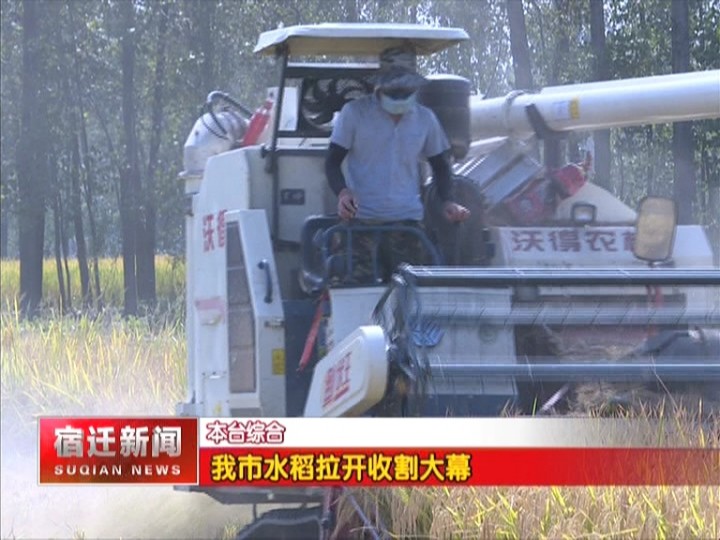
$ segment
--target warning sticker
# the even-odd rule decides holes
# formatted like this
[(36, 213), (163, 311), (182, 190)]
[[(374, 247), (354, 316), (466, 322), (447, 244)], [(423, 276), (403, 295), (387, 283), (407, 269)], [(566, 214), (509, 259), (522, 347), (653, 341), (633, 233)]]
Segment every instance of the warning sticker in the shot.
[(286, 371), (285, 354), (284, 349), (273, 349), (272, 354), (272, 371), (273, 375), (285, 375)]
[(579, 104), (579, 98), (575, 98), (571, 100), (556, 101), (552, 105), (552, 116), (554, 120), (574, 120), (579, 119), (580, 115)]

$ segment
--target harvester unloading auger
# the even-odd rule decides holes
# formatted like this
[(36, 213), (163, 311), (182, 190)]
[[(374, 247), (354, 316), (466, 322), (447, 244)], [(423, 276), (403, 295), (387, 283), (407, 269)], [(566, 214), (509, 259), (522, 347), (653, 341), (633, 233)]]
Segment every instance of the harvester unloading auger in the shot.
[[(700, 225), (676, 225), (673, 201), (648, 197), (637, 213), (588, 179), (589, 159), (567, 165), (558, 160), (557, 144), (572, 131), (705, 119), (720, 117), (720, 70), (556, 87), (489, 100), (471, 94), (468, 80), (452, 75), (433, 75), (418, 99), (435, 111), (451, 142), (455, 173), (454, 199), (470, 208), (473, 218), (460, 225), (447, 225), (437, 212), (432, 182), (426, 183), (426, 235), (421, 236), (432, 265), (399, 268), (390, 282), (352, 283), (350, 252), (337, 249), (367, 227), (339, 222), (323, 170), (333, 117), (347, 101), (370, 92), (377, 63), (327, 63), (299, 60), (334, 57), (376, 58), (381, 49), (408, 40), (422, 56), (436, 53), (469, 39), (462, 29), (386, 24), (328, 24), (283, 28), (261, 34), (254, 52), (275, 56), (281, 69), (279, 83), (255, 114), (224, 93), (212, 92), (206, 113), (196, 123), (185, 144), (187, 286), (188, 396), (178, 409), (180, 415), (244, 417), (399, 415), (496, 415), (512, 405), (525, 412), (557, 405), (572, 381), (698, 382), (717, 389), (720, 378), (720, 276), (706, 232)], [(207, 491), (219, 500), (257, 504), (318, 501), (324, 492), (312, 489), (221, 488)], [(536, 158), (538, 141), (545, 144), (545, 164)], [(622, 354), (610, 353), (623, 342)], [(374, 227), (378, 237), (388, 228)]]

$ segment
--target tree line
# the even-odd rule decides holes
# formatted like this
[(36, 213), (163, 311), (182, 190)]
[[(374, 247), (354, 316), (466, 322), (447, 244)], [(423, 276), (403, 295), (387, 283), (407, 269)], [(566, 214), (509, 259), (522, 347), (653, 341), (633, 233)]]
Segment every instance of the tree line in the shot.
[[(183, 187), (177, 176), (182, 167), (182, 146), (210, 91), (222, 89), (253, 110), (260, 104), (266, 87), (276, 84), (278, 74), (271, 60), (253, 57), (252, 50), (260, 32), (278, 27), (323, 22), (410, 22), (463, 27), (472, 40), (424, 62), (423, 70), (457, 73), (468, 78), (476, 92), (492, 98), (514, 89), (537, 90), (545, 86), (720, 68), (720, 5), (713, 0), (294, 0), (2, 0), (0, 18), (1, 44), (0, 255), (21, 259), (21, 312), (33, 316), (42, 303), (42, 263), (47, 256), (55, 259), (64, 309), (99, 308), (103, 289), (97, 259), (107, 256), (122, 256), (124, 273), (124, 310), (129, 316), (155, 304), (155, 253), (183, 254)], [(648, 192), (676, 196), (682, 222), (701, 222), (717, 230), (720, 201), (720, 121), (705, 121), (609, 130), (593, 133), (596, 181), (631, 204)], [(70, 306), (70, 277), (67, 260), (77, 256), (83, 306)]]

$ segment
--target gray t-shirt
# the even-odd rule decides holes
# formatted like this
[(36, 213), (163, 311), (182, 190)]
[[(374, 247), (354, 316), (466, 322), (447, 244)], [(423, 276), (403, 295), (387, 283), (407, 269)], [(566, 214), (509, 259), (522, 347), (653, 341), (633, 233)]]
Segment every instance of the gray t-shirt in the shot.
[(330, 141), (349, 150), (346, 160), (347, 169), (346, 180), (348, 187), (356, 194), (358, 201), (357, 219), (390, 220), (421, 220), (423, 216), (423, 206), (420, 194), (421, 173), (420, 168), (422, 160), (439, 154), (451, 148), (446, 136), (434, 113), (427, 107), (417, 104), (396, 123), (381, 107), (375, 94), (352, 100), (344, 106), (336, 120)]

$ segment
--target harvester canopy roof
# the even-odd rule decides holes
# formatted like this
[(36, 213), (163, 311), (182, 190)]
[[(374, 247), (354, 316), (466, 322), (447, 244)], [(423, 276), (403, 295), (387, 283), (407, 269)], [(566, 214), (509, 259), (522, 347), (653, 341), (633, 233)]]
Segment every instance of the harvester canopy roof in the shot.
[(470, 39), (468, 34), (461, 28), (440, 28), (416, 24), (376, 23), (325, 23), (314, 25), (302, 25), (276, 29), (262, 33), (253, 52), (266, 55), (276, 55), (286, 44), (290, 56), (310, 56), (321, 55), (344, 56), (377, 56), (386, 48), (409, 42), (415, 46), (418, 55), (429, 55), (446, 49), (454, 45)]

